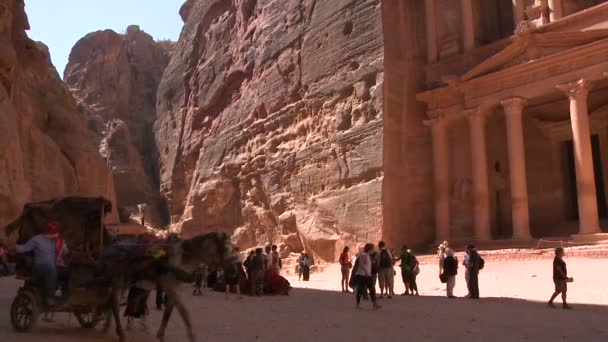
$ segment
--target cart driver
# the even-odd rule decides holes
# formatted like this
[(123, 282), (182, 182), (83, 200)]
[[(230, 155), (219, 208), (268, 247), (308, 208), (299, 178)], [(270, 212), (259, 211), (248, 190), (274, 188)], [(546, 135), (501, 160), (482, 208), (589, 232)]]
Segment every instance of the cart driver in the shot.
[(36, 235), (24, 244), (16, 244), (16, 252), (21, 253), (34, 252), (34, 257), (33, 274), (37, 282), (43, 286), (45, 292), (43, 292), (47, 305), (54, 305), (57, 279), (56, 256), (56, 240), (59, 230), (59, 222), (49, 219), (43, 228), (42, 233)]

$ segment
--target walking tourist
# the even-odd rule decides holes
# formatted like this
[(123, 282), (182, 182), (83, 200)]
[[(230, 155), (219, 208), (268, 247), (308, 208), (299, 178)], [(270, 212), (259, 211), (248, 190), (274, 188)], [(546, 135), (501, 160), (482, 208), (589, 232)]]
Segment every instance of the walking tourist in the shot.
[(340, 256), (339, 260), (341, 268), (341, 285), (342, 293), (350, 293), (349, 288), (348, 290), (349, 284), (349, 275), (352, 265), (349, 259), (349, 246), (345, 246)]
[(378, 245), (380, 250), (379, 255), (379, 272), (378, 276), (380, 288), (380, 298), (383, 298), (385, 293), (390, 300), (394, 294), (394, 277), (395, 273), (394, 268), (394, 259), (392, 253), (387, 249), (384, 241), (380, 241)]
[(380, 264), (379, 257), (378, 253), (374, 250), (369, 254), (369, 255), (372, 267), (371, 266), (372, 281), (372, 285), (375, 291), (378, 280), (378, 276)]
[(469, 298), (474, 299), (479, 299), (479, 284), (478, 280), (479, 270), (483, 268), (483, 260), (480, 256), (476, 250), (474, 245), (470, 244), (466, 248), (466, 252), (469, 256), (469, 260), (467, 263), (467, 268), (469, 280), (468, 283)]
[(573, 282), (573, 278), (568, 277), (566, 264), (563, 258), (564, 254), (564, 250), (561, 246), (555, 249), (555, 257), (553, 263), (553, 279), (555, 287), (555, 290), (548, 303), (548, 307), (555, 308), (553, 302), (556, 297), (561, 293), (562, 301), (562, 305), (563, 309), (572, 309), (572, 307), (567, 304), (567, 282)]
[(445, 251), (446, 257), (443, 264), (443, 270), (442, 276), (444, 277), (446, 284), (446, 293), (448, 298), (455, 298), (453, 292), (455, 285), (458, 266), (458, 261), (454, 254), (453, 250), (447, 247)]
[(369, 243), (364, 246), (364, 252), (357, 257), (354, 273), (355, 273), (355, 281), (357, 289), (356, 292), (356, 308), (360, 308), (360, 301), (363, 294), (367, 291), (369, 291), (370, 296), (374, 309), (378, 309), (381, 307), (376, 303), (375, 289), (372, 285), (372, 263), (370, 255), (374, 250), (374, 244)]
[(230, 292), (234, 289), (238, 299), (241, 299), (240, 288), (240, 280), (241, 266), (239, 261), (235, 255), (229, 262), (227, 262), (224, 268), (224, 273), (225, 289), (226, 299), (228, 299)]

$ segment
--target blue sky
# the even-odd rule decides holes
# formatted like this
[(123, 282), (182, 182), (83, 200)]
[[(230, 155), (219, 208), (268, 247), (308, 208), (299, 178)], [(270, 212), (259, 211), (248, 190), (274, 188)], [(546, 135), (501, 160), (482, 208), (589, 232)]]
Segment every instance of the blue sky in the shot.
[(25, 0), (26, 10), (31, 28), (28, 34), (32, 39), (41, 41), (49, 47), (53, 63), (62, 77), (72, 47), (78, 39), (90, 32), (106, 29), (112, 29), (118, 32), (124, 32), (127, 26), (133, 24), (139, 25), (141, 29), (152, 35), (156, 39), (166, 39), (177, 40), (183, 24), (178, 12), (180, 7), (184, 0)]

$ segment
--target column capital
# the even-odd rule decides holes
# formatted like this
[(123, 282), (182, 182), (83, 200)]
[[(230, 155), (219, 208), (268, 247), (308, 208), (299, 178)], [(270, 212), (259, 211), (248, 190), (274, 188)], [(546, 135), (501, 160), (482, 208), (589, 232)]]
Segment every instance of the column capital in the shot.
[(528, 102), (526, 98), (520, 97), (511, 97), (513, 98), (508, 98), (503, 100), (500, 102), (506, 113), (508, 114), (512, 112), (517, 112), (521, 113)]
[(467, 109), (463, 111), (464, 116), (466, 117), (470, 120), (481, 119), (485, 119), (485, 118), (489, 113), (495, 109), (495, 106), (478, 106), (478, 107)]
[(586, 98), (589, 92), (591, 86), (589, 81), (585, 79), (580, 79), (580, 80), (573, 82), (562, 84), (556, 85), (556, 88), (562, 91), (571, 99), (577, 100)]

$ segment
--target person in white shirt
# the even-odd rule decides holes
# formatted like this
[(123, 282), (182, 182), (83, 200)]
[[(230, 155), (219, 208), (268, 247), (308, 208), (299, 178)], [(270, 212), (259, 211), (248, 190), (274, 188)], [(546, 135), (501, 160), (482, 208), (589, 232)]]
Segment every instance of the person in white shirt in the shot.
[(381, 307), (376, 303), (375, 289), (372, 282), (372, 265), (370, 255), (374, 249), (374, 244), (369, 243), (364, 246), (364, 252), (357, 256), (354, 274), (355, 274), (355, 283), (357, 284), (356, 299), (356, 308), (360, 307), (361, 296), (365, 293), (366, 290), (369, 291), (370, 296), (374, 309), (378, 309)]

